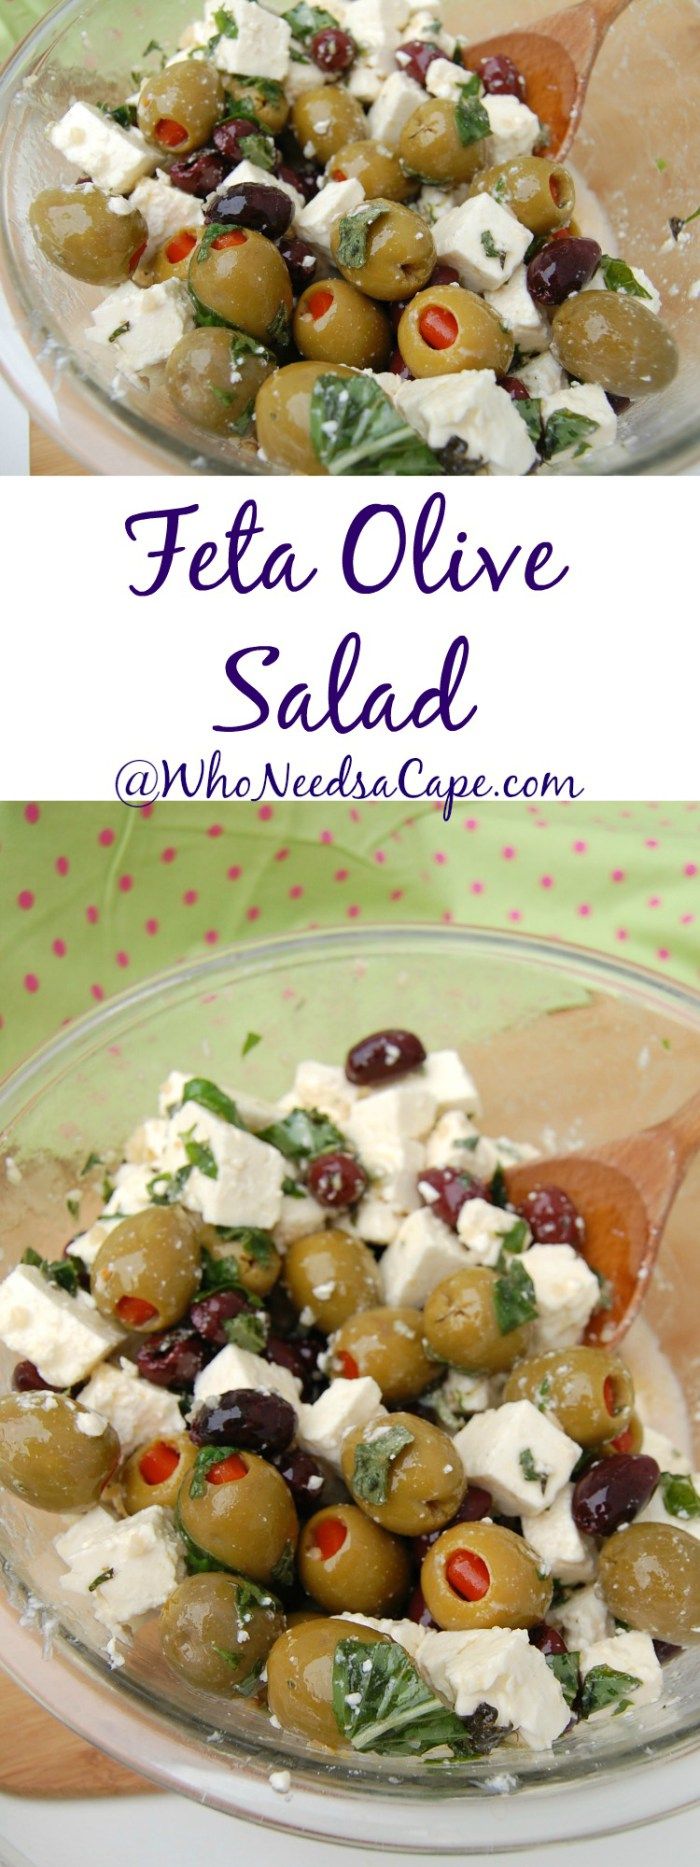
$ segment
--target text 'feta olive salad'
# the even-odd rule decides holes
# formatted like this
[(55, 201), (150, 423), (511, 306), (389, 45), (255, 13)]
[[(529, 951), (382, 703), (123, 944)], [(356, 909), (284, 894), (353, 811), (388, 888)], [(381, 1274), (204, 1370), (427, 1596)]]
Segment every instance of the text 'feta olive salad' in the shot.
[[(508, 1169), (536, 1150), (479, 1131), (476, 1087), (456, 1050), (428, 1052), (413, 1032), (386, 1029), (355, 1044), (343, 1068), (301, 1061), (291, 1091), (274, 1105), (177, 1071), (163, 1084), (158, 1114), (137, 1128), (104, 1194), (104, 1211), (52, 1264), (30, 1249), (0, 1287), (0, 1337), (21, 1358), (0, 1408), (0, 1481), (30, 1506), (71, 1514), (55, 1541), (66, 1596), (94, 1609), (114, 1665), (145, 1614), (159, 1608), (162, 1651), (171, 1670), (211, 1699), (211, 1720), (243, 1693), (278, 1725), (330, 1750), (473, 1759), (502, 1743), (546, 1750), (577, 1721), (632, 1710), (661, 1695), (661, 1662), (700, 1634), (700, 1481), (683, 1455), (638, 1415), (631, 1374), (617, 1354), (582, 1340), (606, 1293), (585, 1258), (585, 1223), (564, 1191), (543, 1182), (516, 1208), (508, 1200)], [(84, 1170), (91, 1185), (104, 1169), (93, 1155)]]
[(111, 289), (94, 307), (88, 337), (121, 379), (164, 383), (178, 412), (196, 430), (243, 443), (244, 458), (303, 474), (525, 474), (543, 464), (579, 461), (615, 441), (618, 415), (633, 399), (665, 388), (677, 373), (677, 345), (659, 317), (659, 293), (643, 271), (604, 251), (577, 216), (573, 174), (547, 155), (548, 131), (527, 103), (525, 81), (508, 57), (491, 55), (470, 66), (468, 45), (443, 29), (439, 5), (417, 0), (331, 0), (326, 8), (273, 0), (206, 0), (204, 17), (188, 27), (173, 58), (151, 43), (133, 96), (117, 104), (76, 100), (48, 132), (55, 148), (79, 173), (73, 185), (44, 189), (30, 208), (31, 230), (45, 258), (78, 279)]

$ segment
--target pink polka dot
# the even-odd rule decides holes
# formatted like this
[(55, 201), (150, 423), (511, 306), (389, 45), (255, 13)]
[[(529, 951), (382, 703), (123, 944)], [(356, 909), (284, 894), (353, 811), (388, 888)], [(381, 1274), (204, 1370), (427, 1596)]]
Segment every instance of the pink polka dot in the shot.
[(470, 888), (473, 895), (481, 895), (484, 891), (484, 883), (481, 881), (475, 881), (471, 883)]
[(188, 906), (196, 904), (198, 897), (198, 892), (193, 889), (189, 889), (184, 892), (182, 898), (183, 904)]
[(511, 922), (516, 923), (522, 921), (523, 916), (521, 910), (513, 909), (508, 911), (507, 919)]
[(448, 858), (444, 851), (436, 851), (434, 854), (433, 859), (436, 865), (441, 866), (446, 865)]
[(550, 875), (543, 875), (540, 879), (539, 885), (544, 889), (548, 890), (554, 886), (554, 878)]
[(34, 824), (39, 820), (40, 814), (39, 806), (35, 803), (30, 803), (25, 806), (24, 815), (25, 819), (28, 824)]
[(695, 915), (690, 913), (685, 913), (680, 918), (679, 924), (686, 925), (694, 924), (695, 920)]
[(574, 853), (586, 853), (588, 848), (587, 842), (580, 840), (575, 840), (572, 845), (572, 849)]
[(159, 921), (155, 918), (148, 918), (145, 923), (145, 931), (149, 936), (153, 936), (157, 934), (159, 930)]
[(210, 945), (215, 945), (219, 940), (219, 932), (214, 929), (210, 929), (205, 932), (204, 938), (206, 943)]
[(290, 852), (288, 847), (283, 847), (275, 852), (274, 860), (280, 862), (288, 859)]
[(55, 862), (55, 867), (56, 873), (60, 876), (64, 876), (68, 874), (70, 866), (69, 859), (65, 856), (59, 856)]
[(123, 873), (118, 879), (118, 887), (121, 893), (129, 893), (133, 887), (133, 876), (128, 873)]
[(464, 827), (467, 831), (474, 832), (478, 827), (478, 821), (472, 817), (464, 821)]
[(625, 942), (628, 940), (629, 936), (628, 930), (624, 928), (616, 929), (615, 936), (616, 939), (621, 942)]
[(443, 924), (451, 924), (454, 920), (454, 913), (450, 910), (444, 910), (441, 917)]
[(357, 904), (349, 904), (346, 911), (348, 918), (357, 918), (361, 912), (360, 906)]
[(650, 909), (658, 908), (662, 903), (662, 898), (656, 895), (648, 898), (647, 905)]
[(67, 949), (65, 941), (61, 938), (57, 938), (52, 943), (52, 951), (56, 957), (62, 958), (66, 955)]
[(337, 883), (343, 883), (347, 881), (350, 872), (346, 869), (338, 869), (334, 874), (333, 880)]
[(587, 903), (581, 903), (576, 910), (579, 916), (583, 918), (587, 918), (591, 916), (592, 910), (591, 905)]
[(656, 952), (656, 956), (660, 961), (664, 962), (669, 960), (671, 956), (670, 950), (665, 947), (659, 947)]
[(334, 837), (330, 830), (326, 829), (320, 832), (319, 839), (320, 843), (324, 845), (331, 845), (334, 841)]
[(149, 820), (153, 815), (155, 806), (151, 803), (148, 803), (141, 806), (139, 810), (140, 817), (144, 820)]
[(130, 962), (128, 953), (123, 950), (118, 950), (115, 956), (116, 964), (121, 968), (127, 968)]
[(246, 917), (248, 921), (253, 922), (259, 919), (261, 910), (257, 905), (251, 905), (246, 912)]
[(658, 839), (652, 838), (646, 838), (644, 841), (644, 847), (651, 849), (655, 849), (659, 847)]
[(208, 827), (207, 834), (210, 838), (215, 839), (220, 837), (224, 833), (223, 826), (218, 823), (214, 823)]
[(115, 833), (113, 829), (106, 827), (101, 830), (98, 836), (98, 844), (106, 848), (111, 846), (115, 840)]
[(28, 889), (24, 889), (17, 895), (17, 904), (20, 909), (25, 910), (30, 910), (33, 906), (35, 901), (35, 897), (32, 891)]
[(99, 984), (93, 984), (91, 987), (91, 995), (95, 1001), (102, 1002), (105, 996), (103, 987)]
[(303, 895), (304, 891), (302, 886), (297, 884), (292, 886), (288, 891), (290, 899), (295, 900), (300, 899)]
[(265, 822), (270, 821), (274, 815), (273, 807), (269, 804), (263, 804), (258, 811), (258, 817), (260, 821)]
[(349, 818), (352, 823), (359, 823), (361, 820), (361, 813), (354, 807), (349, 810)]
[(23, 982), (25, 990), (31, 994), (36, 993), (39, 989), (39, 978), (33, 973), (28, 973), (24, 978)]
[(379, 865), (383, 865), (386, 861), (386, 852), (382, 850), (378, 850), (374, 852), (374, 861)]
[(238, 880), (242, 874), (242, 868), (237, 865), (233, 865), (227, 869), (227, 878), (232, 881)]
[(683, 866), (683, 874), (687, 877), (691, 878), (698, 874), (698, 865), (693, 862), (689, 862)]
[(620, 869), (616, 869), (611, 872), (611, 880), (615, 883), (622, 883), (626, 878), (626, 874), (624, 870)]
[(171, 846), (167, 846), (162, 850), (160, 859), (164, 864), (169, 864), (175, 860), (177, 855), (177, 851), (175, 847)]
[(89, 924), (94, 925), (99, 921), (99, 911), (97, 907), (93, 905), (89, 905), (85, 911), (87, 920)]

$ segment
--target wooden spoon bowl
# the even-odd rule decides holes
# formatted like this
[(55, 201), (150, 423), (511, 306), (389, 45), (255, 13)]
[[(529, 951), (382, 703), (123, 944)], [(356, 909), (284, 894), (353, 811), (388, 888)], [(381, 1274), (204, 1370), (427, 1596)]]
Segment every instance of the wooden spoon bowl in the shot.
[(577, 129), (592, 68), (608, 28), (631, 0), (580, 0), (579, 4), (536, 22), (530, 28), (502, 33), (469, 47), (465, 57), (471, 66), (483, 57), (503, 53), (511, 58), (526, 80), (528, 104), (549, 131), (548, 156), (559, 159), (566, 153)]

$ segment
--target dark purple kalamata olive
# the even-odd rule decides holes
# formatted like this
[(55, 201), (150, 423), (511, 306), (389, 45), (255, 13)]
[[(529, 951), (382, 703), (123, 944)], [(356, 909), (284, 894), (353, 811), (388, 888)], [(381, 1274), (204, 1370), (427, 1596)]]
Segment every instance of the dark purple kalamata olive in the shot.
[(279, 156), (276, 165), (276, 175), (288, 185), (295, 188), (307, 203), (312, 200), (318, 192), (321, 168), (311, 160), (305, 158), (299, 151), (299, 156), (292, 160), (287, 157)]
[[(228, 163), (229, 167), (249, 158), (250, 153), (244, 146), (253, 135), (257, 141), (264, 144), (271, 162), (276, 154), (274, 140), (252, 122), (249, 118), (232, 116), (218, 124), (212, 132), (212, 141), (215, 147)], [(264, 161), (259, 166), (266, 166)]]
[(223, 1289), (202, 1296), (193, 1303), (190, 1310), (190, 1319), (195, 1330), (207, 1342), (219, 1347), (225, 1345), (229, 1339), (225, 1324), (251, 1308), (244, 1293), (233, 1289)]
[(420, 1585), (417, 1585), (412, 1593), (407, 1610), (407, 1615), (409, 1619), (426, 1628), (436, 1628), (437, 1626), (426, 1605)]
[(658, 1482), (659, 1468), (655, 1460), (646, 1455), (617, 1454), (601, 1459), (583, 1473), (575, 1485), (572, 1500), (572, 1514), (577, 1527), (582, 1534), (607, 1537), (624, 1525), (630, 1523), (650, 1500)]
[(351, 1082), (363, 1086), (394, 1080), (419, 1067), (426, 1059), (426, 1053), (420, 1038), (410, 1031), (399, 1029), (387, 1029), (369, 1035), (353, 1046), (348, 1053), (345, 1065), (345, 1074)]
[(612, 392), (606, 391), (607, 398), (614, 412), (619, 416), (627, 412), (631, 406), (631, 398), (624, 396), (616, 395)]
[(523, 74), (506, 54), (490, 54), (478, 60), (475, 69), (480, 77), (486, 93), (492, 95), (511, 95), (524, 102), (526, 95), (526, 82)]
[(325, 1351), (327, 1345), (323, 1337), (311, 1332), (308, 1336), (290, 1340), (271, 1335), (268, 1339), (264, 1353), (267, 1360), (288, 1370), (301, 1384), (302, 1398), (307, 1401), (315, 1398), (321, 1384), (325, 1385), (325, 1379), (320, 1378), (317, 1364), (319, 1352)]
[(517, 1205), (517, 1212), (528, 1224), (535, 1243), (552, 1245), (567, 1244), (579, 1250), (585, 1239), (585, 1224), (584, 1219), (567, 1193), (560, 1186), (545, 1186), (530, 1191)]
[(222, 154), (213, 147), (204, 147), (172, 164), (169, 171), (170, 182), (178, 189), (190, 195), (205, 198), (222, 185), (230, 169), (230, 165)]
[(497, 378), (498, 385), (514, 400), (530, 399), (530, 392), (526, 386), (517, 376), (504, 375)]
[(349, 33), (335, 27), (324, 27), (311, 38), (308, 45), (310, 56), (322, 72), (337, 74), (343, 73), (349, 70), (355, 58), (357, 49), (355, 42)]
[(597, 268), (601, 257), (601, 248), (595, 240), (567, 235), (552, 239), (530, 260), (527, 269), (528, 290), (537, 303), (547, 306), (558, 306), (572, 293), (582, 290), (589, 282)]
[(358, 1201), (366, 1190), (368, 1183), (367, 1175), (356, 1157), (346, 1152), (335, 1150), (319, 1155), (311, 1162), (306, 1175), (308, 1189), (319, 1204), (332, 1210), (350, 1207)]
[(28, 1358), (20, 1361), (15, 1365), (12, 1376), (12, 1388), (19, 1393), (38, 1391), (61, 1391), (56, 1389), (42, 1377), (34, 1364)]
[(412, 1549), (417, 1561), (421, 1563), (434, 1543), (444, 1530), (460, 1523), (477, 1522), (492, 1513), (492, 1496), (484, 1487), (473, 1484), (469, 1484), (458, 1510), (448, 1525), (444, 1525), (437, 1529), (412, 1538)]
[(285, 1452), (292, 1441), (296, 1428), (296, 1412), (288, 1401), (278, 1394), (251, 1389), (239, 1389), (227, 1392), (202, 1404), (190, 1422), (188, 1429), (191, 1439), (198, 1445), (230, 1446), (264, 1455)]
[(270, 1321), (271, 1336), (286, 1339), (294, 1335), (298, 1328), (299, 1320), (298, 1313), (285, 1286), (279, 1281), (266, 1296), (266, 1307)]
[(138, 1350), (136, 1360), (139, 1375), (155, 1385), (181, 1391), (192, 1387), (196, 1378), (211, 1357), (211, 1351), (206, 1342), (192, 1331), (185, 1329), (176, 1329), (153, 1335), (144, 1340)]
[(428, 283), (430, 287), (435, 287), (459, 283), (459, 273), (455, 268), (443, 262), (439, 262), (435, 267)]
[(397, 348), (393, 353), (389, 366), (390, 372), (398, 377), (403, 381), (414, 380), (412, 373), (405, 362), (400, 350)]
[(542, 1622), (531, 1627), (528, 1632), (529, 1642), (543, 1653), (545, 1657), (557, 1656), (567, 1652), (566, 1642), (557, 1628), (546, 1622)]
[(682, 1647), (670, 1643), (660, 1639), (654, 1638), (653, 1644), (657, 1659), (661, 1665), (668, 1663), (679, 1655), (683, 1651)]
[(292, 219), (293, 205), (289, 196), (271, 183), (244, 182), (228, 186), (205, 210), (205, 220), (224, 224), (232, 223), (260, 232), (270, 239), (277, 240), (286, 232)]
[(296, 236), (290, 235), (278, 241), (278, 250), (289, 271), (294, 295), (298, 297), (314, 279), (317, 268), (317, 256), (307, 242)]
[(293, 1447), (287, 1451), (273, 1455), (271, 1461), (290, 1488), (296, 1508), (302, 1517), (322, 1507), (325, 1477), (319, 1465), (311, 1455), (298, 1448)]
[(418, 1179), (418, 1192), (431, 1212), (445, 1224), (455, 1229), (462, 1208), (468, 1201), (478, 1198), (491, 1203), (488, 1186), (476, 1178), (447, 1167), (427, 1169), (421, 1173)]
[(428, 41), (414, 40), (403, 43), (397, 50), (395, 56), (396, 62), (402, 73), (424, 87), (428, 70), (432, 62), (437, 58), (444, 58), (445, 54), (435, 43)]

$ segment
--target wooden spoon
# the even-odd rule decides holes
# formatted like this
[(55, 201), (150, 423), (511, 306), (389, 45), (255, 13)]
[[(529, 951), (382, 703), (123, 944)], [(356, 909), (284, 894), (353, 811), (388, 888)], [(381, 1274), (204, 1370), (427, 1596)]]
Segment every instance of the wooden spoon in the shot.
[(528, 104), (550, 131), (550, 140), (545, 154), (559, 160), (567, 151), (577, 129), (592, 68), (607, 30), (631, 0), (580, 0), (579, 4), (545, 18), (524, 29), (505, 32), (469, 47), (465, 57), (470, 67), (483, 57), (500, 53), (508, 55), (526, 78)]
[(607, 1144), (592, 1154), (566, 1155), (518, 1166), (506, 1174), (509, 1198), (517, 1205), (531, 1189), (554, 1184), (569, 1194), (585, 1220), (586, 1236), (581, 1255), (610, 1283), (612, 1308), (598, 1312), (588, 1325), (587, 1340), (612, 1344), (626, 1332), (643, 1300), (652, 1273), (669, 1210), (692, 1159), (700, 1148), (700, 1091), (670, 1118), (640, 1133)]

